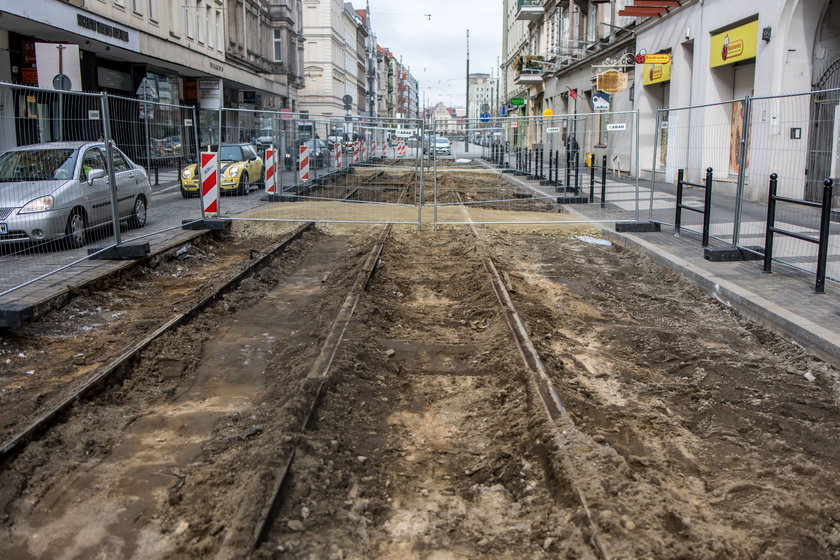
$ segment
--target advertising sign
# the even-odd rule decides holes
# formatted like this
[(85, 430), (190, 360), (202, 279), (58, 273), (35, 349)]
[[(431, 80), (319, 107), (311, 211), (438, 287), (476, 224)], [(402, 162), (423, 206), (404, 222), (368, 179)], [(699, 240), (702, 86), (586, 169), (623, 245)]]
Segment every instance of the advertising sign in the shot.
[(758, 35), (758, 20), (710, 37), (711, 43), (710, 66), (717, 67), (755, 58), (757, 53)]
[(615, 94), (628, 88), (628, 74), (617, 70), (608, 70), (599, 74), (596, 79), (597, 81), (597, 89), (608, 94)]
[(220, 110), (222, 101), (222, 91), (221, 80), (199, 80), (198, 85), (199, 105), (200, 109), (209, 110)]
[(592, 95), (592, 107), (593, 111), (609, 111), (610, 107), (611, 97), (609, 94), (602, 92), (597, 92)]
[(643, 79), (642, 81), (644, 86), (671, 81), (671, 63), (667, 64), (645, 64), (643, 68)]

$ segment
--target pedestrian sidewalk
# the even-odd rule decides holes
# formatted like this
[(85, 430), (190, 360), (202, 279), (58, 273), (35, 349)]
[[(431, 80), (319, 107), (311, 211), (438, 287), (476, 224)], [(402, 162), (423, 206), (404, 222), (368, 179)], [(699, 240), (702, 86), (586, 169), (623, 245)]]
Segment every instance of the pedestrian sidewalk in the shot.
[[(835, 366), (840, 368), (840, 283), (827, 280), (825, 294), (814, 294), (815, 276), (775, 262), (771, 274), (762, 273), (763, 261), (729, 262), (712, 262), (704, 258), (704, 251), (699, 234), (684, 231), (678, 236), (671, 227), (663, 226), (662, 231), (647, 233), (616, 233), (614, 223), (604, 220), (602, 226), (605, 238), (630, 247), (692, 280), (704, 291), (724, 305), (777, 332), (792, 342), (800, 345)], [(596, 211), (589, 217), (589, 205), (564, 205), (565, 209), (586, 219), (601, 220), (605, 217)], [(536, 182), (505, 174), (506, 179), (536, 193), (545, 190)]]

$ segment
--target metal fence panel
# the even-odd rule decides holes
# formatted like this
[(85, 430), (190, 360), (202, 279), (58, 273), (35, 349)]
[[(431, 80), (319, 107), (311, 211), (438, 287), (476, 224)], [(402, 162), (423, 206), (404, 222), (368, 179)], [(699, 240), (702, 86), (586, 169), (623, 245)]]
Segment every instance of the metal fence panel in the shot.
[[(745, 126), (746, 133), (741, 211), (738, 223), (738, 245), (743, 246), (763, 246), (766, 224), (769, 177), (772, 172), (778, 175), (778, 195), (794, 199), (822, 202), (824, 180), (828, 178), (837, 178), (840, 172), (840, 89), (783, 96), (746, 99), (748, 110)], [(789, 237), (776, 236), (773, 253), (775, 260), (815, 274), (817, 265), (817, 245)], [(820, 209), (782, 203), (776, 210), (776, 226), (811, 237), (819, 237)], [(827, 277), (840, 281), (840, 229), (835, 221), (831, 228)], [(833, 207), (840, 207), (840, 196), (834, 195)]]
[[(273, 145), (279, 152), (277, 196), (264, 197), (259, 208), (234, 216), (224, 208), (234, 201), (220, 200), (223, 216), (240, 220), (337, 222), (381, 224), (419, 224), (418, 203), (422, 176), (421, 122), (416, 120), (357, 117), (350, 118), (230, 109), (224, 109), (220, 112), (222, 145), (238, 145), (255, 148), (259, 161), (249, 168), (251, 187), (243, 189), (223, 172), (223, 193), (247, 196), (252, 188), (261, 188), (264, 183), (263, 159), (267, 148)], [(231, 163), (222, 158), (223, 171)]]
[[(557, 115), (552, 116), (494, 118), (469, 122), (466, 132), (471, 141), (472, 152), (460, 150), (461, 142), (455, 141), (454, 166), (446, 159), (436, 158), (436, 224), (487, 223), (551, 223), (569, 221), (568, 216), (557, 216), (561, 205), (569, 212), (575, 213), (575, 221), (599, 222), (636, 221), (640, 218), (640, 187), (636, 178), (638, 166), (638, 112)], [(470, 183), (456, 174), (466, 169), (476, 170), (460, 157), (477, 157), (480, 153), (486, 167), (497, 170)], [(435, 133), (445, 132), (448, 124), (435, 122)], [(512, 181), (505, 180), (501, 174), (512, 176)]]

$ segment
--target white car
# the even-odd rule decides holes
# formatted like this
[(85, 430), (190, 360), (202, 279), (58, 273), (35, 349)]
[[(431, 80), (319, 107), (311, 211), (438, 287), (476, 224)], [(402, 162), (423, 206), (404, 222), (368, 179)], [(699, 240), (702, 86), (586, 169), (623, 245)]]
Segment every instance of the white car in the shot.
[[(86, 244), (88, 231), (92, 228), (112, 222), (112, 196), (106, 163), (106, 145), (102, 142), (75, 141), (47, 143), (17, 147), (0, 154), (0, 244), (28, 242), (35, 243), (59, 240), (63, 247), (77, 248)], [(151, 187), (147, 173), (117, 148), (112, 148), (119, 220), (140, 229), (146, 225), (148, 207), (151, 200)]]
[(447, 138), (442, 137), (438, 137), (434, 139), (434, 153), (437, 154), (447, 155), (451, 155), (451, 141)]

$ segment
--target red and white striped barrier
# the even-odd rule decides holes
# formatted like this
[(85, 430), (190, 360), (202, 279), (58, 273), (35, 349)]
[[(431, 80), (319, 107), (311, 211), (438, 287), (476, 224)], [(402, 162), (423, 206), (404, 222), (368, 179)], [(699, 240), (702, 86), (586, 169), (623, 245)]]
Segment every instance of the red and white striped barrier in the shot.
[(368, 156), (368, 151), (367, 142), (363, 141), (361, 143), (361, 159), (362, 161), (366, 161)]
[(406, 142), (401, 140), (397, 142), (397, 157), (405, 157), (406, 155)]
[(375, 158), (376, 156), (376, 143), (374, 139), (369, 140), (370, 146), (370, 150), (371, 158)]
[(387, 141), (383, 139), (381, 148), (382, 150), (382, 158), (386, 158), (387, 160)]
[(299, 176), (301, 181), (308, 181), (310, 178), (310, 148), (306, 144), (299, 147)]
[(266, 194), (276, 194), (277, 166), (277, 151), (272, 147), (265, 151), (265, 177), (264, 182)]
[(218, 216), (219, 212), (218, 197), (219, 199), (219, 184), (218, 157), (217, 153), (211, 152), (201, 152), (201, 168), (200, 172), (201, 182), (201, 192), (203, 215), (213, 215)]
[(360, 151), (359, 141), (355, 141), (353, 144), (353, 152), (352, 163), (359, 163), (359, 159)]
[(343, 169), (343, 154), (342, 145), (340, 142), (335, 144), (335, 156), (334, 154), (335, 161), (334, 165), (336, 169)]

